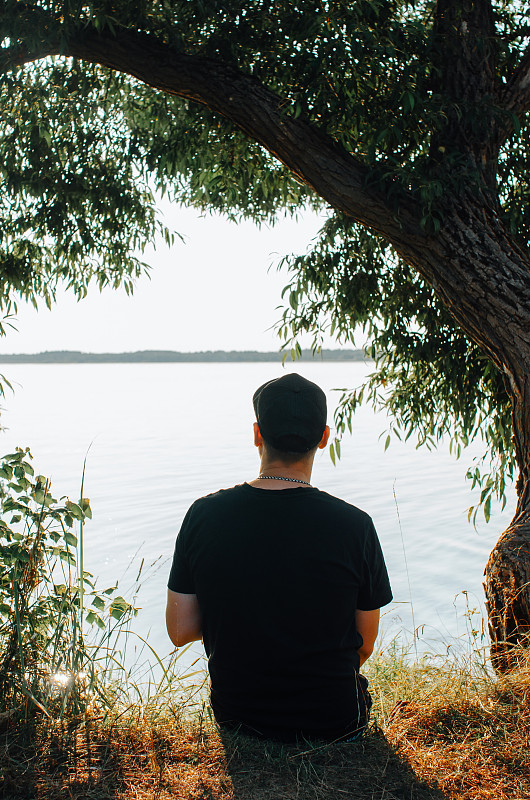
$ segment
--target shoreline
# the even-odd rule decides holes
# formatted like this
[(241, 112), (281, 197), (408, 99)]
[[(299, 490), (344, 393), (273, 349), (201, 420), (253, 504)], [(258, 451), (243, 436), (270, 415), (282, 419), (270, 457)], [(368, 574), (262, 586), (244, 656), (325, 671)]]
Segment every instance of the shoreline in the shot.
[[(0, 364), (25, 363), (55, 363), (59, 364), (80, 363), (244, 363), (281, 362), (289, 355), (289, 351), (281, 352), (270, 351), (266, 352), (256, 351), (206, 351), (188, 352), (156, 350), (113, 353), (94, 353), (78, 351), (48, 351), (30, 354), (0, 354)], [(314, 355), (311, 350), (302, 350), (298, 360), (336, 362), (362, 362), (368, 360), (363, 350), (324, 350)]]

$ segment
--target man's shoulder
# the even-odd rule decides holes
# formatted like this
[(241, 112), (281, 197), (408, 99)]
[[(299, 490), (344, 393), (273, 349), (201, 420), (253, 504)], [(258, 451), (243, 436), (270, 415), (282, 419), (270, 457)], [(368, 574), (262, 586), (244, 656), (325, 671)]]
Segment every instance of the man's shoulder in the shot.
[(195, 500), (190, 508), (195, 509), (207, 508), (211, 506), (236, 501), (245, 496), (243, 484), (239, 484), (228, 488), (219, 489), (200, 497)]
[(352, 503), (342, 498), (319, 489), (318, 497), (320, 501), (338, 513), (352, 517), (367, 524), (372, 524), (372, 519), (369, 514)]
[(213, 502), (229, 498), (243, 493), (245, 484), (239, 484), (226, 488), (222, 488), (211, 492), (198, 498), (198, 502), (206, 501)]

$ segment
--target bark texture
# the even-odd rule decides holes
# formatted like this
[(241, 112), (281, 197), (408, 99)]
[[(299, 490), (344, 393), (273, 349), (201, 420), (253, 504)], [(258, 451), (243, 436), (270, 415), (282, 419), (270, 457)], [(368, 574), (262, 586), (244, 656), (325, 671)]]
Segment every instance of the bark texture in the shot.
[(490, 555), (485, 571), (485, 587), (491, 645), (491, 659), (496, 671), (505, 672), (517, 665), (524, 650), (530, 646), (530, 511), (527, 497), (529, 489), (528, 483), (523, 492), (524, 499), (520, 500), (521, 510), (501, 537)]

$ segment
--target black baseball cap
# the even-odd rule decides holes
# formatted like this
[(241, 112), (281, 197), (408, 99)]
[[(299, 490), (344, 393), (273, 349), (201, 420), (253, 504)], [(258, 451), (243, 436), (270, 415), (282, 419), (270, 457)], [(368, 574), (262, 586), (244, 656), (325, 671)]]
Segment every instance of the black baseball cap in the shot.
[(321, 439), (326, 426), (327, 407), (325, 394), (319, 386), (295, 373), (291, 373), (265, 383), (257, 389), (253, 396), (253, 403), (257, 421), (264, 441), (276, 449), (285, 452), (305, 453), (317, 446)]

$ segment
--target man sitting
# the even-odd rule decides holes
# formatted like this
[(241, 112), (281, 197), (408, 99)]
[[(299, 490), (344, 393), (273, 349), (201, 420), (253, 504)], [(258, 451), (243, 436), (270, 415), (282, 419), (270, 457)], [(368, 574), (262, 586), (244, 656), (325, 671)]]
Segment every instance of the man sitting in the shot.
[(354, 740), (366, 729), (371, 703), (366, 680), (358, 670), (371, 653), (378, 630), (380, 608), (393, 598), (379, 541), (371, 518), (361, 510), (310, 485), (315, 451), (325, 448), (329, 437), (325, 396), (319, 386), (294, 373), (265, 383), (254, 393), (254, 439), (262, 464), (256, 479), (200, 498), (188, 510), (177, 538), (169, 581), (166, 619), (169, 636), (177, 647), (202, 637), (208, 660), (211, 683), (211, 704), (218, 724), (286, 742), (298, 739)]

